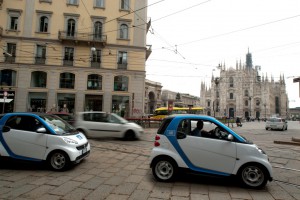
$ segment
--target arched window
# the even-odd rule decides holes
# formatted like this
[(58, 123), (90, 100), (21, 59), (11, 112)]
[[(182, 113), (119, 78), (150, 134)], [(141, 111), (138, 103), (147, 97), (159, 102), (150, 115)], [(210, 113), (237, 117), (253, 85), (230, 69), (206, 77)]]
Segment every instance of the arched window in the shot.
[(74, 19), (69, 19), (67, 22), (67, 36), (69, 36), (74, 37), (75, 35), (75, 33), (76, 23)]
[(88, 74), (87, 89), (90, 90), (102, 90), (102, 76), (100, 75), (94, 74), (90, 74), (89, 76)]
[(256, 100), (256, 105), (259, 106), (260, 105), (260, 101), (258, 100)]
[(48, 17), (44, 16), (43, 15), (40, 19), (40, 30), (38, 31), (43, 32), (48, 32)]
[(230, 99), (233, 99), (233, 93), (230, 93)]
[(10, 70), (4, 69), (6, 70), (1, 70), (0, 73), (0, 85), (3, 86), (16, 86), (16, 71), (12, 70)]
[(248, 100), (245, 100), (245, 106), (248, 106)]
[(33, 73), (32, 71), (31, 80), (31, 87), (37, 87), (46, 88), (47, 78), (47, 73), (42, 71), (34, 71)]
[(75, 79), (75, 75), (72, 73), (61, 73), (60, 76), (60, 88), (65, 88), (74, 89)]
[(114, 79), (114, 91), (128, 91), (128, 77), (126, 76), (115, 76)]
[(248, 90), (245, 90), (244, 93), (245, 96), (249, 96), (249, 94)]
[(230, 87), (234, 87), (233, 78), (234, 77), (230, 77), (229, 79), (230, 85)]
[(101, 39), (102, 35), (102, 23), (98, 21), (96, 23), (95, 21), (94, 28), (94, 39), (97, 40)]
[(123, 39), (128, 39), (128, 25), (125, 24), (121, 24), (120, 27), (120, 38)]

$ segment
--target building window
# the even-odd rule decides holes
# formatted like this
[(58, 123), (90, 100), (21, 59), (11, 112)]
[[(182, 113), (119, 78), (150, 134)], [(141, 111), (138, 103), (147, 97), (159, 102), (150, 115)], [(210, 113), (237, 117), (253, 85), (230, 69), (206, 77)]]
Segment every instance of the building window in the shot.
[(219, 91), (217, 91), (216, 94), (216, 98), (219, 98)]
[(58, 111), (61, 112), (73, 113), (74, 115), (75, 101), (75, 94), (62, 93), (58, 93), (60, 94), (57, 94), (58, 107)]
[(118, 64), (117, 62), (118, 66), (118, 69), (127, 69), (127, 52), (123, 51), (119, 51), (118, 54)]
[(20, 18), (22, 10), (12, 9), (8, 9), (8, 15), (9, 19), (8, 24), (8, 30), (13, 31), (18, 31), (20, 27), (18, 26), (20, 26), (19, 21), (20, 23)]
[(67, 36), (70, 37), (74, 37), (75, 35), (76, 21), (73, 19), (69, 19), (67, 22)]
[(120, 5), (121, 9), (122, 10), (129, 10), (130, 8), (129, 4), (129, 0), (121, 0), (121, 7)]
[(47, 78), (47, 74), (46, 72), (38, 71), (34, 71), (33, 73), (32, 71), (31, 80), (31, 87), (35, 87), (46, 88)]
[(96, 23), (95, 21), (94, 28), (94, 40), (101, 40), (102, 36), (102, 23), (98, 21)]
[(38, 64), (45, 64), (46, 56), (46, 46), (44, 45), (37, 45), (36, 56), (35, 63)]
[(115, 76), (114, 79), (114, 91), (128, 91), (128, 77), (126, 76)]
[(104, 8), (104, 0), (95, 0), (95, 7)]
[(245, 90), (245, 96), (248, 97), (249, 95), (249, 94), (248, 90)]
[(248, 100), (245, 100), (245, 106), (248, 106)]
[(48, 32), (48, 25), (49, 21), (48, 17), (44, 16), (43, 15), (40, 19), (40, 27), (39, 32)]
[(128, 25), (124, 24), (121, 24), (120, 27), (120, 39), (128, 39)]
[(233, 99), (233, 93), (230, 93), (230, 99)]
[(6, 49), (7, 54), (4, 54), (5, 58), (5, 62), (14, 63), (16, 58), (16, 44), (14, 43), (7, 43), (7, 51)]
[(7, 69), (5, 70), (1, 70), (0, 73), (0, 80), (1, 86), (16, 86), (16, 71), (12, 70), (7, 70)]
[(210, 107), (210, 101), (208, 101), (207, 104), (208, 107)]
[(230, 77), (229, 79), (230, 85), (230, 87), (234, 87), (233, 78), (234, 77)]
[(259, 106), (260, 105), (260, 101), (258, 100), (256, 100), (256, 106)]
[(112, 113), (115, 113), (122, 117), (128, 117), (130, 116), (129, 109), (129, 96), (119, 96), (113, 95), (112, 98)]
[(75, 79), (75, 75), (72, 73), (61, 73), (60, 76), (60, 88), (63, 88), (74, 89)]
[(101, 60), (101, 50), (97, 49), (92, 53), (91, 66), (93, 68), (100, 68)]
[(87, 88), (89, 90), (102, 90), (102, 76), (100, 75), (94, 74), (90, 74), (92, 75), (88, 75)]
[(64, 63), (63, 64), (67, 66), (73, 66), (74, 50), (74, 48), (70, 47), (65, 47)]
[(68, 4), (73, 5), (78, 5), (78, 0), (68, 0)]

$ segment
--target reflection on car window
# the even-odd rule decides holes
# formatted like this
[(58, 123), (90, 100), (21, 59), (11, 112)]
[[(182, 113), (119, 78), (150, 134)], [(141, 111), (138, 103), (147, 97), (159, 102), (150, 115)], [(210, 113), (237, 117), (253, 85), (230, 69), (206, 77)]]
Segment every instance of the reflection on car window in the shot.
[(8, 126), (12, 129), (14, 129), (26, 131), (36, 132), (38, 128), (39, 128), (43, 127), (42, 123), (37, 119), (35, 117), (29, 116), (13, 116), (9, 118), (6, 123), (6, 126)]
[(72, 131), (74, 128), (68, 124), (64, 121), (63, 121), (58, 117), (54, 115), (46, 115), (42, 117), (45, 121), (56, 133), (57, 134), (64, 134), (72, 132)]

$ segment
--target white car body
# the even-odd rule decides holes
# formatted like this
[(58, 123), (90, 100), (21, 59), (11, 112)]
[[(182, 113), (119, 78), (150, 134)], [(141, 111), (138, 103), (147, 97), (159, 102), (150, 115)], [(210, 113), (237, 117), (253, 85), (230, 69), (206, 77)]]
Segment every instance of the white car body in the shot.
[[(51, 121), (48, 120), (51, 115), (44, 114), (22, 113), (10, 113), (3, 116), (0, 121), (1, 122), (0, 143), (0, 156), (10, 157), (16, 159), (31, 161), (45, 161), (51, 158), (54, 152), (60, 152), (67, 155), (66, 159), (68, 163), (64, 164), (74, 163), (78, 163), (83, 159), (89, 155), (90, 149), (90, 145), (86, 137), (81, 133), (77, 131), (69, 125), (55, 118), (51, 117)], [(22, 130), (21, 124), (15, 125), (10, 124), (11, 120), (18, 119), (22, 120), (26, 118), (34, 119), (41, 128), (37, 128), (37, 131), (26, 130)], [(67, 169), (61, 164), (54, 170), (62, 170)], [(24, 124), (26, 129), (35, 125), (30, 124)], [(48, 121), (44, 120), (47, 115)], [(64, 132), (67, 130), (71, 132)]]
[[(247, 178), (243, 180), (245, 185), (255, 188), (259, 188), (265, 185), (268, 180), (272, 181), (272, 167), (265, 152), (256, 145), (235, 133), (229, 128), (214, 118), (206, 116), (188, 115), (182, 115), (173, 117), (166, 118), (159, 129), (155, 138), (155, 146), (152, 150), (150, 158), (151, 162), (150, 166), (156, 179), (163, 181), (168, 181), (172, 179), (176, 170), (175, 168), (185, 169), (194, 173), (201, 173), (222, 176), (226, 176), (237, 175), (241, 176), (243, 172)], [(215, 136), (212, 135), (208, 137), (204, 135), (200, 136), (190, 135), (195, 125), (194, 120), (200, 120), (204, 121), (204, 128), (213, 128), (213, 130), (219, 129), (220, 133)], [(188, 127), (189, 131), (184, 131), (181, 127)]]
[(266, 121), (265, 129), (268, 130), (272, 130), (274, 129), (279, 130), (283, 130), (281, 131), (287, 130), (288, 126), (287, 121), (281, 118), (278, 118), (274, 117), (269, 119)]
[(123, 118), (113, 113), (109, 113), (98, 111), (92, 111), (88, 112), (81, 112), (77, 113), (75, 122), (74, 127), (82, 132), (89, 138), (113, 137), (118, 138), (123, 138), (130, 137), (130, 139), (139, 138), (144, 132), (143, 128), (137, 124), (132, 122), (129, 122)]

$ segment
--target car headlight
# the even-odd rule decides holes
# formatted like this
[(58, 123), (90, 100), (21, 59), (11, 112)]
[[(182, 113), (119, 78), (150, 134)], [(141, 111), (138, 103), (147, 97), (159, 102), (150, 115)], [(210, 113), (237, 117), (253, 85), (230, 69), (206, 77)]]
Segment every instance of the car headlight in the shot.
[(79, 143), (75, 140), (68, 138), (63, 137), (63, 139), (66, 143), (71, 144), (77, 144)]

